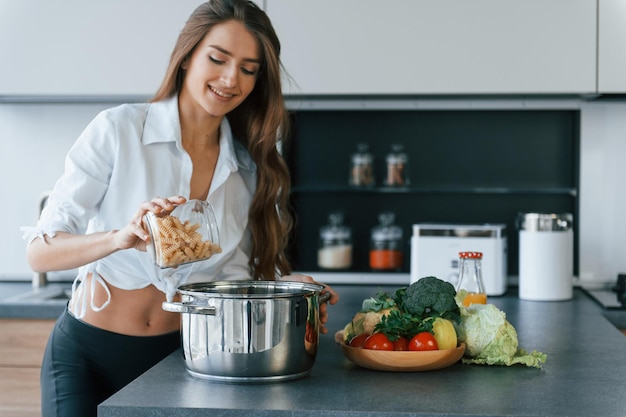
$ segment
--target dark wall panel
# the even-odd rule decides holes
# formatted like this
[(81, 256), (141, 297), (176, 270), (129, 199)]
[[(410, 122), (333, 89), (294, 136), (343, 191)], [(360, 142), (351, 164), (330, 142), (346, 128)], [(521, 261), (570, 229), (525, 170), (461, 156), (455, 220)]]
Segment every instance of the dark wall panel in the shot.
[[(296, 270), (316, 270), (316, 256), (319, 228), (326, 223), (328, 212), (342, 210), (355, 236), (353, 271), (367, 271), (367, 256), (370, 229), (377, 224), (378, 213), (387, 210), (396, 212), (397, 222), (404, 230), (407, 255), (404, 270), (409, 271), (408, 245), (412, 224), (423, 222), (452, 223), (506, 223), (509, 230), (509, 274), (516, 275), (518, 269), (515, 218), (518, 212), (569, 212), (575, 215), (574, 233), (577, 241), (576, 225), (578, 217), (579, 115), (578, 111), (302, 111), (294, 114), (295, 135), (286, 153), (293, 177), (292, 201), (298, 216), (292, 256)], [(368, 143), (375, 158), (376, 179), (379, 186), (385, 173), (384, 158), (393, 142), (403, 144), (409, 159), (411, 185), (408, 189), (400, 191), (377, 187), (372, 190), (355, 190), (348, 187), (350, 156), (361, 142)]]

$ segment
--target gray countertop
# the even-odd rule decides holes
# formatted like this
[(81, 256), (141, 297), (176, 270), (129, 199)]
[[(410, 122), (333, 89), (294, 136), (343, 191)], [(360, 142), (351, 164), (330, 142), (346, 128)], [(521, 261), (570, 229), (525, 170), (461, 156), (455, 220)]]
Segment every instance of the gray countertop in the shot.
[[(189, 417), (210, 415), (231, 416), (409, 416), (590, 416), (623, 417), (626, 413), (626, 339), (603, 315), (603, 310), (581, 290), (577, 289), (573, 300), (561, 302), (535, 302), (519, 300), (515, 288), (507, 295), (489, 299), (507, 314), (507, 318), (517, 329), (521, 348), (545, 352), (548, 356), (544, 369), (467, 365), (459, 363), (445, 369), (427, 372), (405, 373), (378, 372), (360, 368), (347, 360), (333, 339), (333, 334), (344, 326), (359, 309), (362, 300), (375, 294), (379, 286), (332, 285), (341, 295), (340, 303), (330, 308), (329, 334), (322, 336), (316, 362), (310, 375), (302, 379), (288, 382), (261, 384), (229, 384), (197, 379), (188, 374), (180, 351), (175, 352), (98, 407), (100, 417), (184, 416)], [(381, 287), (392, 292), (398, 287)]]
[(56, 319), (62, 313), (68, 300), (63, 297), (56, 298), (55, 296), (61, 294), (67, 289), (71, 288), (71, 283), (52, 283), (40, 288), (33, 288), (30, 282), (23, 281), (19, 282), (0, 282), (0, 318), (41, 319)]

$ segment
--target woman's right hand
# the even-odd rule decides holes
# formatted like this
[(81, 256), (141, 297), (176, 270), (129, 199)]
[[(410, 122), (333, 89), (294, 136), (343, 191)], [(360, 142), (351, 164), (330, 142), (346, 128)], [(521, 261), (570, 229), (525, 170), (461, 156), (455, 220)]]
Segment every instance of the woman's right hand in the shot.
[(135, 215), (127, 225), (116, 233), (116, 240), (118, 249), (125, 249), (134, 248), (142, 251), (146, 251), (146, 244), (149, 239), (149, 235), (143, 223), (143, 218), (146, 213), (150, 212), (157, 214), (170, 213), (176, 206), (186, 203), (186, 198), (179, 196), (167, 197), (169, 198), (156, 197), (149, 201), (142, 202)]
[(185, 197), (175, 196), (174, 197), (164, 198), (157, 197), (141, 204), (135, 215), (128, 224), (121, 229), (79, 235), (60, 231), (56, 232), (54, 237), (47, 235), (33, 240), (27, 247), (27, 260), (32, 270), (36, 272), (44, 272), (66, 270), (77, 268), (103, 258), (119, 250), (133, 248), (145, 251), (149, 236), (142, 223), (143, 216), (148, 212), (158, 214), (170, 212), (177, 206), (186, 202)]

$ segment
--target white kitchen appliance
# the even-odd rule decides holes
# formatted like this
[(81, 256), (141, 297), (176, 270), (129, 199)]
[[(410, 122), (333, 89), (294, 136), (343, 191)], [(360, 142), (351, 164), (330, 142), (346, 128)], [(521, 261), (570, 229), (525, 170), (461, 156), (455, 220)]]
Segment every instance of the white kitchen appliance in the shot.
[(412, 283), (425, 276), (433, 276), (449, 282), (455, 285), (458, 279), (459, 267), (459, 252), (468, 251), (483, 252), (482, 265), (483, 279), (487, 295), (501, 295), (506, 292), (507, 282), (507, 245), (506, 224), (413, 224), (413, 234), (411, 240), (410, 281)]
[(572, 226), (574, 217), (569, 213), (521, 213), (518, 217), (519, 237), (519, 297), (524, 300), (543, 301), (551, 301), (568, 300), (573, 297), (573, 264), (574, 242)]

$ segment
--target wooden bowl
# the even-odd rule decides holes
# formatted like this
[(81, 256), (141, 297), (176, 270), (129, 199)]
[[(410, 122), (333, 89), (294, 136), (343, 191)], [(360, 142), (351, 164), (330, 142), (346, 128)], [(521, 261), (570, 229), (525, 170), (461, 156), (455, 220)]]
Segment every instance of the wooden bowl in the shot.
[(405, 372), (428, 371), (441, 369), (452, 365), (461, 359), (465, 351), (465, 343), (460, 343), (455, 349), (424, 351), (392, 351), (374, 350), (351, 347), (343, 342), (343, 331), (338, 331), (335, 335), (335, 341), (340, 345), (343, 352), (346, 357), (355, 364), (364, 368), (382, 371)]

